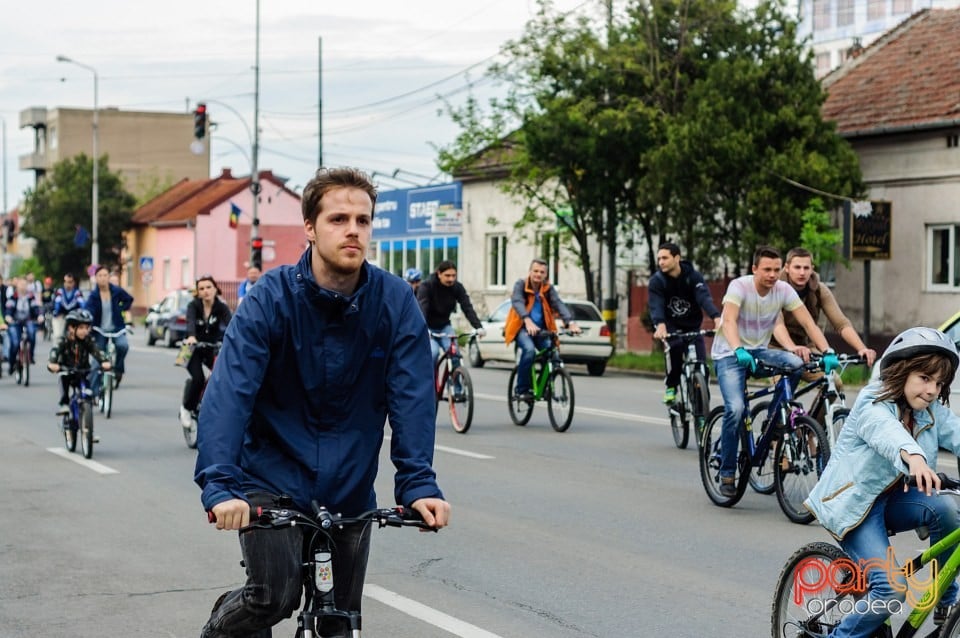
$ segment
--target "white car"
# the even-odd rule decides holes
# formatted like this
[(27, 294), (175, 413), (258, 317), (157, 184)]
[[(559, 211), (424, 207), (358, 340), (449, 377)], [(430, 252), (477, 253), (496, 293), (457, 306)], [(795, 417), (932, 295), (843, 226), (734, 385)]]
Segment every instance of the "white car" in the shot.
[[(585, 364), (590, 375), (599, 376), (604, 373), (608, 359), (614, 354), (609, 329), (596, 306), (589, 301), (569, 300), (563, 302), (569, 309), (583, 333), (578, 336), (560, 335), (560, 353), (564, 362)], [(485, 337), (472, 339), (468, 347), (469, 363), (474, 367), (481, 367), (488, 361), (500, 361), (512, 363), (516, 362), (515, 344), (505, 345), (504, 340), (504, 330), (506, 318), (510, 308), (510, 300), (505, 300), (487, 317), (482, 319), (483, 328), (486, 332)], [(563, 323), (558, 320), (558, 327)]]

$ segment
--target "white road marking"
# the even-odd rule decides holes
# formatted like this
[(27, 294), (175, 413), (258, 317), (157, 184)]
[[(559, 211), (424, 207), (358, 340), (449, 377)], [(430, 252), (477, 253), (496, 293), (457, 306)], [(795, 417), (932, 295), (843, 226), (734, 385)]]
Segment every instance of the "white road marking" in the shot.
[(457, 455), (484, 460), (494, 459), (494, 456), (476, 453), (456, 448), (439, 445), (435, 445), (435, 449), (441, 451)]
[[(580, 412), (600, 416), (636, 422), (645, 422), (654, 425), (662, 425), (669, 424), (669, 420), (664, 417), (642, 415), (587, 407), (575, 406), (574, 410), (575, 414)], [(506, 397), (499, 395), (475, 393), (476, 398), (506, 403)]]
[(79, 454), (69, 452), (64, 448), (47, 448), (47, 451), (84, 466), (100, 474), (106, 475), (111, 474), (118, 474), (119, 471), (92, 460), (88, 460)]
[(380, 602), (431, 625), (435, 626), (461, 638), (502, 638), (498, 635), (456, 618), (435, 609), (374, 584), (366, 583), (364, 587), (364, 595)]

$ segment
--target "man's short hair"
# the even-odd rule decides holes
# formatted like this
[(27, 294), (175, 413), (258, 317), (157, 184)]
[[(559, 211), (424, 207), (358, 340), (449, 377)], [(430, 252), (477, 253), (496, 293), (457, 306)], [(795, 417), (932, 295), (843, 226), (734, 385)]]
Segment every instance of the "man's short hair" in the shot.
[(532, 269), (534, 265), (541, 265), (545, 267), (549, 266), (548, 265), (546, 261), (540, 258), (534, 258), (533, 260), (532, 258), (530, 265), (530, 269)]
[(668, 250), (673, 257), (677, 256), (681, 254), (680, 247), (676, 243), (672, 242), (664, 242), (659, 245), (658, 250)]
[(336, 188), (354, 188), (359, 189), (367, 193), (371, 200), (371, 218), (374, 212), (377, 196), (377, 191), (368, 175), (359, 169), (346, 167), (347, 168), (320, 168), (305, 187), (302, 198), (302, 214), (305, 221), (315, 222), (321, 208), (323, 195)]
[(785, 260), (785, 263), (788, 264), (796, 257), (803, 258), (810, 258), (813, 262), (813, 257), (812, 253), (808, 250), (804, 248), (800, 247), (794, 247), (787, 252)]
[(761, 259), (768, 258), (782, 260), (781, 254), (773, 247), (766, 245), (762, 245), (757, 247), (753, 257), (753, 265), (758, 266)]

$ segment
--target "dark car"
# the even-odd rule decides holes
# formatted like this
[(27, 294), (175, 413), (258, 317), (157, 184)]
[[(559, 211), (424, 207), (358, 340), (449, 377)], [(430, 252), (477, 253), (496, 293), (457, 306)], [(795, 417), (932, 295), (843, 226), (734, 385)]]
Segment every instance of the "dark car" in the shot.
[(180, 341), (186, 337), (186, 312), (188, 304), (195, 298), (189, 290), (179, 290), (169, 294), (159, 303), (151, 307), (145, 319), (146, 337), (147, 345), (153, 345), (159, 340), (167, 347), (173, 347)]

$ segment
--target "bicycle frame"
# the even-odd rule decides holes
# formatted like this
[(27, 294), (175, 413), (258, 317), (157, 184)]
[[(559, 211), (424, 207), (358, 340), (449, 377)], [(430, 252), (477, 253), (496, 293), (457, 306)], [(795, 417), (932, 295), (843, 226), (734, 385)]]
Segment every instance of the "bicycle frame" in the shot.
[(258, 508), (251, 513), (251, 525), (240, 530), (240, 534), (254, 528), (267, 529), (296, 526), (305, 528), (302, 566), (304, 591), (302, 608), (297, 617), (298, 635), (304, 638), (317, 638), (316, 630), (324, 617), (336, 617), (344, 619), (349, 626), (352, 638), (360, 638), (361, 628), (361, 613), (354, 610), (341, 610), (336, 607), (334, 591), (334, 572), (332, 560), (334, 542), (329, 530), (346, 525), (363, 524), (376, 524), (380, 528), (387, 526), (397, 527), (411, 526), (436, 532), (437, 530), (426, 525), (415, 511), (405, 511), (402, 507), (373, 510), (352, 518), (332, 514), (325, 508), (313, 502), (314, 516), (308, 516), (293, 509), (275, 508)]
[[(895, 638), (910, 638), (917, 633), (933, 611), (945, 591), (956, 578), (960, 567), (960, 551), (955, 551), (942, 565), (938, 565), (938, 572), (936, 580), (922, 590), (922, 597), (911, 610), (897, 634)], [(939, 556), (960, 542), (960, 527), (930, 547), (903, 564), (902, 570), (908, 575), (913, 574), (932, 562)], [(826, 600), (823, 610), (807, 618), (806, 623), (817, 622), (832, 608)], [(960, 496), (960, 489), (951, 487), (939, 490), (941, 494), (946, 493)], [(950, 480), (951, 485), (956, 483), (941, 474), (941, 480)], [(914, 601), (921, 592), (911, 593)], [(847, 595), (846, 591), (841, 597)]]
[(563, 367), (563, 363), (559, 354), (559, 349), (552, 343), (548, 347), (537, 351), (532, 369), (532, 374), (531, 387), (535, 400), (539, 400), (543, 398), (546, 389), (551, 375), (554, 369)]
[(441, 351), (434, 368), (434, 388), (437, 399), (442, 397), (451, 373), (454, 369), (462, 364), (462, 356), (459, 349), (459, 335), (453, 335), (431, 331), (430, 335), (432, 339), (439, 341), (439, 338), (449, 338), (449, 346)]

